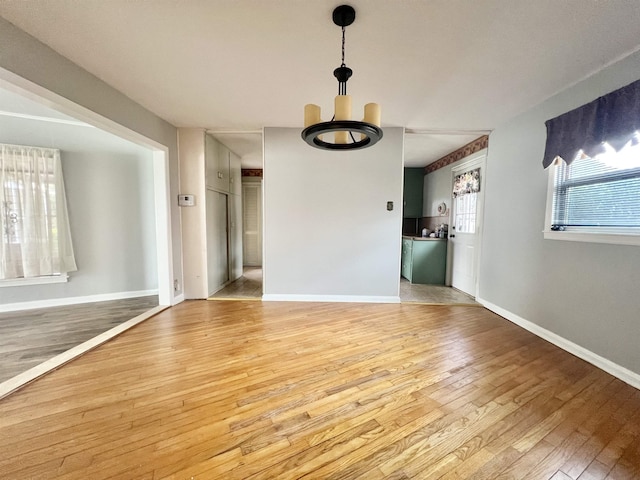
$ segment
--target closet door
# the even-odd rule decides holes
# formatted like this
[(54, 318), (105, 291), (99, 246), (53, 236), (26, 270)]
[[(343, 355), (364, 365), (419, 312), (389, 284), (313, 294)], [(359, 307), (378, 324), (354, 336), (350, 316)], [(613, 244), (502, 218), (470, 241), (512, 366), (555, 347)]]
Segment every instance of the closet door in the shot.
[(242, 197), (239, 193), (238, 195), (233, 194), (228, 196), (229, 208), (229, 264), (230, 280), (233, 281), (239, 278), (243, 275), (243, 234), (242, 223), (243, 225)]
[(206, 195), (207, 235), (207, 262), (208, 294), (211, 295), (221, 288), (229, 279), (229, 260), (227, 203), (228, 199), (227, 195), (213, 190), (207, 189)]
[(262, 266), (262, 227), (261, 222), (262, 214), (261, 193), (262, 187), (260, 182), (253, 183), (245, 182), (242, 188), (243, 228), (243, 251), (244, 265), (249, 266)]

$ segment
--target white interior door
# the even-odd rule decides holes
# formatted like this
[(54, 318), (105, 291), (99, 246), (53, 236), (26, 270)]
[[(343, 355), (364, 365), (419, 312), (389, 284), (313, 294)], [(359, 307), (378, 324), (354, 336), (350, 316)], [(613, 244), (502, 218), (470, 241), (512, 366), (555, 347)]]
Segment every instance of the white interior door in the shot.
[(477, 288), (477, 278), (478, 258), (482, 227), (481, 223), (484, 188), (483, 182), (485, 163), (485, 154), (459, 166), (452, 170), (452, 186), (464, 174), (478, 170), (480, 191), (461, 194), (452, 199), (451, 215), (451, 224), (449, 230), (449, 239), (448, 246), (451, 253), (450, 257), (451, 285), (455, 288), (475, 297)]
[(207, 237), (207, 260), (208, 294), (210, 295), (214, 293), (222, 287), (229, 279), (229, 260), (227, 203), (228, 199), (226, 194), (207, 189), (206, 193)]
[(248, 266), (262, 266), (262, 236), (261, 231), (262, 203), (262, 187), (260, 182), (245, 182), (242, 189), (243, 200), (242, 204), (243, 208), (243, 254), (244, 264)]

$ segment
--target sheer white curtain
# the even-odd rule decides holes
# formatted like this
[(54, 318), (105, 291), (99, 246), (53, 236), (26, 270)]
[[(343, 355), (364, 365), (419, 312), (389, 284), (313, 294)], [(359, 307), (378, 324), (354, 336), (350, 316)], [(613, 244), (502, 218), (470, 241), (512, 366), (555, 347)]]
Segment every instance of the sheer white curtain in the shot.
[(9, 279), (53, 275), (77, 270), (73, 252), (59, 150), (23, 146), (0, 144), (0, 279)]

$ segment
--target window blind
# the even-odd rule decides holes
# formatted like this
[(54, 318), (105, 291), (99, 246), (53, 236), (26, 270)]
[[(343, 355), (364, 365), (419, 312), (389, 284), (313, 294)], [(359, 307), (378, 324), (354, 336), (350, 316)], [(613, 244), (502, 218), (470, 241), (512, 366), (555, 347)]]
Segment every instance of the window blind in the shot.
[[(569, 165), (562, 161), (557, 167), (553, 200), (553, 209), (552, 230), (563, 230), (568, 227), (640, 228), (640, 162), (638, 158), (629, 157), (613, 154), (607, 159), (581, 156)], [(637, 147), (632, 149), (639, 153)]]

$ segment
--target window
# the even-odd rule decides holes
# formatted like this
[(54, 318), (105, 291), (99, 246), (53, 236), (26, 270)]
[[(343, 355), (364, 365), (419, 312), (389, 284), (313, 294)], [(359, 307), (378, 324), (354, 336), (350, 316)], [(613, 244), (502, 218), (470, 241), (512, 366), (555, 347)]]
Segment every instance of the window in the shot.
[(452, 195), (454, 204), (454, 228), (457, 233), (467, 233), (476, 234), (477, 199), (480, 188), (480, 168), (476, 168), (455, 176)]
[(636, 132), (631, 141), (618, 151), (605, 142), (602, 146), (605, 152), (589, 157), (582, 152), (568, 165), (563, 161), (556, 161), (550, 169), (550, 173), (545, 238), (609, 243), (640, 244), (640, 133)]
[(63, 274), (77, 270), (72, 248), (61, 166), (60, 154), (59, 150), (0, 144), (0, 280), (8, 280), (38, 278)]
[(544, 168), (550, 168), (545, 229), (545, 238), (634, 245), (640, 245), (640, 123), (640, 79), (572, 110), (546, 121), (547, 137), (545, 151), (542, 163)]
[(476, 221), (477, 201), (478, 193), (473, 192), (462, 196), (457, 196), (454, 200), (455, 204), (454, 206), (455, 216), (454, 220), (455, 230), (458, 233), (467, 233), (476, 234)]

